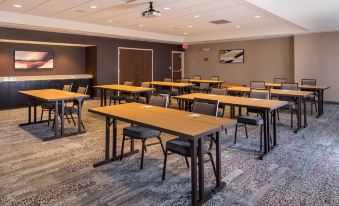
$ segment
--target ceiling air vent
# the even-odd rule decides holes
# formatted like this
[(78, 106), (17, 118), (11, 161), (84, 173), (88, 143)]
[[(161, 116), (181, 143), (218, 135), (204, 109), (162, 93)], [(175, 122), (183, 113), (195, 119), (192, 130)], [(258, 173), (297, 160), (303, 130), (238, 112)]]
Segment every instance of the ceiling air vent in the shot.
[(230, 23), (232, 22), (222, 19), (220, 20), (210, 21), (210, 23), (218, 25)]

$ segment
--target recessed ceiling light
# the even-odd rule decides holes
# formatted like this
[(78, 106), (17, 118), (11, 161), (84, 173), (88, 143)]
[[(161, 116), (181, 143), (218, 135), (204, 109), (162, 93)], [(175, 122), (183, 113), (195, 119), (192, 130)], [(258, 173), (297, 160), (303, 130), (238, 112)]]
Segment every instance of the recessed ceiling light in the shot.
[(256, 15), (256, 16), (253, 17), (257, 19), (261, 18), (261, 16), (260, 15)]
[(14, 4), (13, 7), (20, 8), (22, 8), (22, 5), (16, 4)]
[(138, 26), (142, 28), (143, 26), (144, 25), (140, 25)]
[(242, 27), (238, 25), (234, 27), (238, 29)]
[(185, 35), (188, 35), (188, 33), (186, 32), (182, 33)]
[(165, 7), (164, 10), (170, 10), (170, 8), (169, 7)]
[(112, 19), (108, 19), (110, 20), (107, 20), (107, 22), (111, 22), (110, 23), (114, 21)]
[(191, 25), (186, 26), (189, 28), (190, 28), (194, 27)]
[(198, 15), (193, 16), (196, 18), (197, 18), (201, 17)]
[(94, 5), (91, 5), (90, 8), (95, 9), (98, 7)]

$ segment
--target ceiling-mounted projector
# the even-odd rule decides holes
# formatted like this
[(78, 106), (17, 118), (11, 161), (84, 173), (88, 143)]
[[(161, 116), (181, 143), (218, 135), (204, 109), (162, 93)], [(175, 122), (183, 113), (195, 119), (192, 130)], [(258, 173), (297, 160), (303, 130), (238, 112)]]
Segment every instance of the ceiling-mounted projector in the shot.
[(149, 10), (145, 11), (141, 13), (142, 17), (148, 18), (157, 17), (161, 16), (160, 12), (153, 9), (153, 2), (149, 2), (150, 5)]

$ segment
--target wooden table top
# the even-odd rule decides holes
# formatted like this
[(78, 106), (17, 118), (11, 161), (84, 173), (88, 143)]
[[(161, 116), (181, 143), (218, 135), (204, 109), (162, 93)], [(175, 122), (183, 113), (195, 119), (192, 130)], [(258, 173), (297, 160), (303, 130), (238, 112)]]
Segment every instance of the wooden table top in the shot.
[(193, 83), (209, 83), (214, 84), (212, 83), (216, 84), (220, 84), (224, 82), (225, 81), (219, 80), (211, 80), (205, 79), (207, 80), (202, 80), (190, 79), (189, 81)]
[(153, 82), (152, 80), (151, 85), (163, 86), (174, 87), (190, 87), (194, 85), (190, 83), (186, 83), (170, 82), (154, 81)]
[[(303, 89), (318, 90), (325, 90), (330, 88), (329, 86), (315, 85), (298, 85), (299, 89)], [(264, 84), (266, 85), (264, 86), (276, 88), (280, 88), (281, 86), (281, 84), (279, 83), (270, 83), (268, 82)]]
[(235, 121), (227, 118), (212, 117), (207, 115), (189, 116), (195, 113), (186, 112), (168, 108), (165, 108), (135, 103), (125, 104), (89, 109), (90, 112), (128, 122), (158, 130), (171, 134), (187, 138), (203, 137), (203, 136), (222, 130), (222, 129), (235, 124)]
[(225, 83), (221, 85), (221, 88), (225, 88), (236, 87), (245, 87), (246, 85), (247, 84), (243, 84), (231, 83)]
[(45, 101), (49, 102), (62, 100), (81, 99), (85, 98), (89, 98), (89, 95), (82, 94), (60, 90), (54, 89), (43, 89), (39, 90), (32, 90), (22, 91), (18, 91), (18, 93), (31, 97)]
[(213, 100), (218, 100), (220, 104), (239, 106), (250, 108), (256, 108), (268, 110), (274, 110), (288, 104), (288, 102), (284, 101), (274, 100), (270, 100), (258, 99), (243, 97), (230, 96), (220, 95), (215, 95), (203, 93), (194, 93), (190, 94), (187, 94), (178, 96), (174, 96), (173, 98), (185, 100), (189, 100), (193, 101), (195, 97), (196, 98), (206, 99)]
[[(303, 91), (287, 90), (275, 89), (271, 89), (271, 94), (274, 95), (282, 96), (297, 97), (306, 97), (314, 94), (312, 93), (314, 92), (307, 91)], [(227, 91), (233, 91), (249, 93), (251, 88), (249, 87), (231, 87), (227, 89), (229, 90)]]
[(156, 90), (153, 88), (139, 87), (133, 86), (129, 86), (123, 85), (114, 84), (110, 85), (103, 85), (93, 86), (93, 88), (102, 89), (112, 90), (125, 92), (134, 93), (146, 92), (150, 92)]

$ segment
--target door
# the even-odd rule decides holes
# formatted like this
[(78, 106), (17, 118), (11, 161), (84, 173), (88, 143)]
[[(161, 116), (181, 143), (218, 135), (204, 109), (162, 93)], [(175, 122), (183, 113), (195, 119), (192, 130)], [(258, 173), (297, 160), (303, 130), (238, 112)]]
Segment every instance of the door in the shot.
[(141, 82), (152, 81), (153, 65), (153, 50), (136, 49), (124, 48), (119, 48), (119, 84), (123, 84), (124, 81), (132, 81), (134, 85), (139, 86)]
[(172, 52), (172, 77), (173, 81), (179, 80), (184, 76), (182, 75), (183, 69), (183, 52)]

